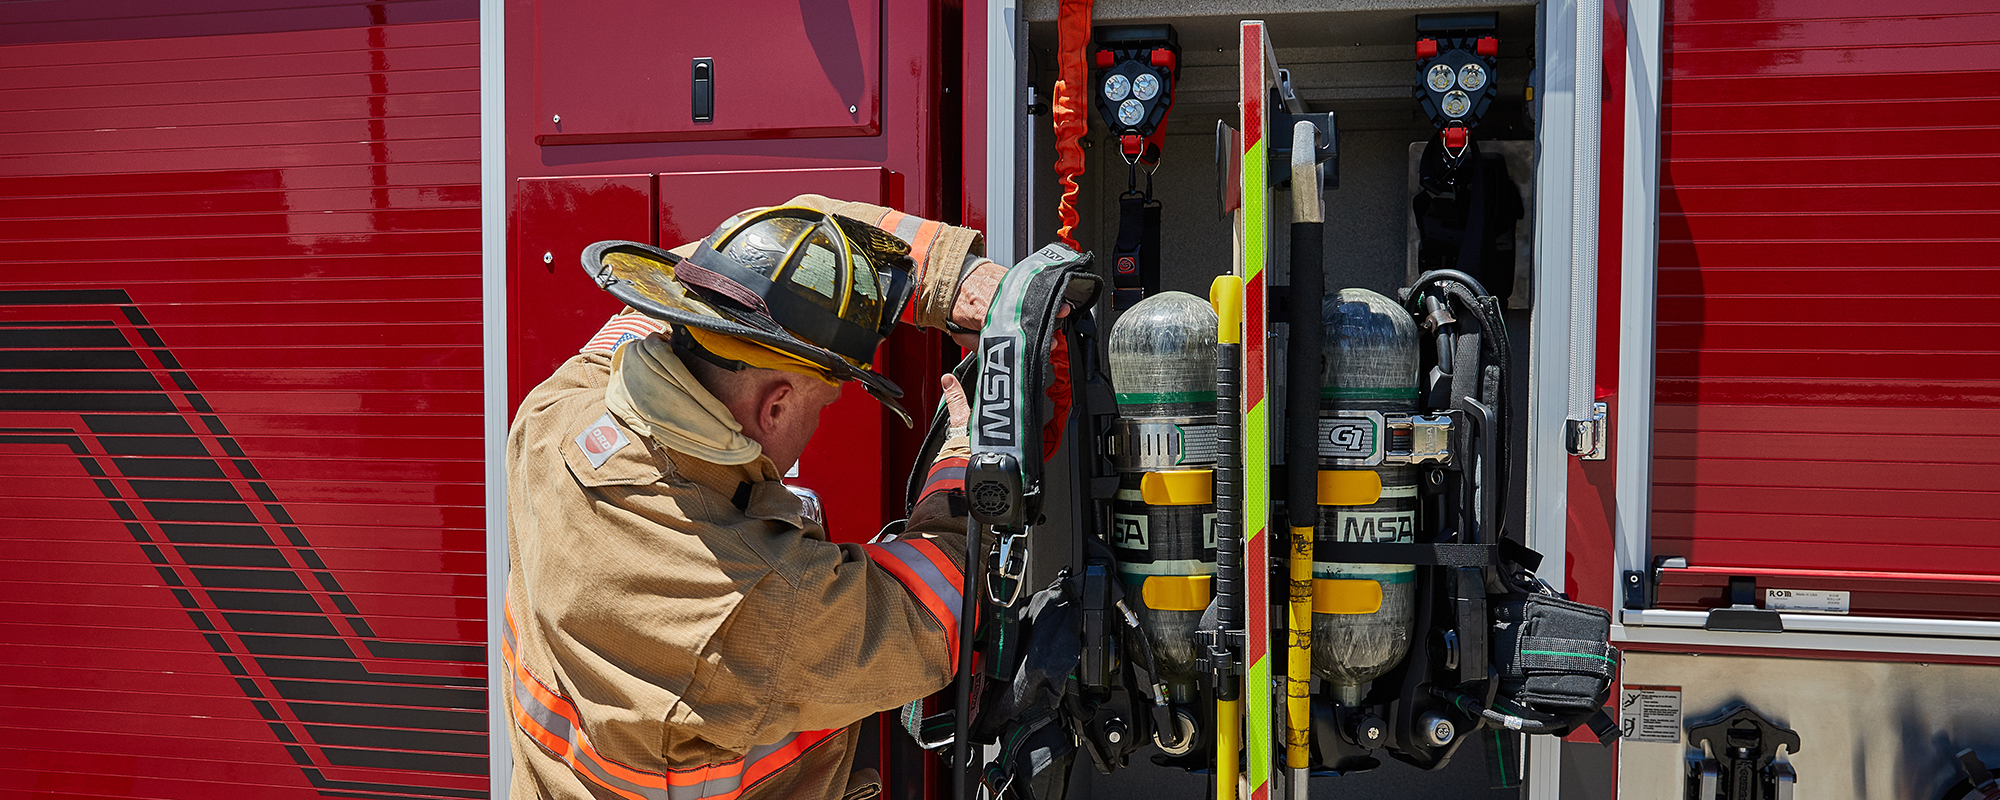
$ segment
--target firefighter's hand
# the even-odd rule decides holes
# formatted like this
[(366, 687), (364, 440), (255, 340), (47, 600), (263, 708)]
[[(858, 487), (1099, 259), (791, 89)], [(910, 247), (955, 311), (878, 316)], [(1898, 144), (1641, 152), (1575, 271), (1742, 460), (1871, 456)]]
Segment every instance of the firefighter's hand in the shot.
[(949, 425), (947, 435), (936, 458), (937, 463), (952, 458), (970, 458), (969, 436), (970, 406), (962, 387), (953, 375), (945, 374), (940, 380)]
[(967, 435), (970, 417), (969, 403), (962, 387), (954, 375), (944, 374), (940, 380), (944, 400), (946, 404), (949, 421), (949, 437), (958, 437)]
[[(965, 275), (960, 284), (949, 320), (961, 330), (978, 331), (983, 325), (993, 296), (998, 290), (1007, 269), (996, 262), (983, 261)], [(953, 333), (952, 337), (959, 346), (968, 350), (977, 347), (977, 336), (973, 333)], [(1070, 305), (1065, 302), (1059, 306), (1057, 318), (1067, 317), (1071, 311)]]
[[(998, 290), (1007, 268), (993, 261), (982, 261), (962, 278), (950, 316), (950, 321), (958, 330), (977, 331), (983, 326), (992, 297)], [(954, 341), (963, 348), (971, 349), (977, 346), (977, 336), (972, 333), (952, 333)]]

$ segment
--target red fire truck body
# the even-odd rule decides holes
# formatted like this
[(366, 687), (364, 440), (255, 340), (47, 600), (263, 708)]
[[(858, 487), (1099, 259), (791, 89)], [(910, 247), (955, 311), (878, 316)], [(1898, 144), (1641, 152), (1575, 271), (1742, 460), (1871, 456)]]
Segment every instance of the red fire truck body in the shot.
[[(506, 562), (501, 447), (514, 404), (618, 309), (578, 268), (583, 245), (614, 237), (670, 246), (699, 238), (730, 213), (812, 191), (987, 230), (990, 254), (1006, 262), (1049, 235), (1047, 99), (1054, 2), (877, 0), (708, 6), (567, 0), (133, 2), (57, 0), (0, 9), (0, 797), (503, 797), (508, 784), (496, 624)], [(1938, 796), (1962, 747), (2000, 763), (2000, 454), (2000, 326), (1983, 312), (2000, 291), (2000, 91), (1989, 78), (2000, 44), (2000, 12), (1965, 0), (1886, 6), (1846, 0), (1634, 0), (1606, 3), (1594, 317), (1572, 322), (1566, 241), (1571, 4), (1192, 2), (1168, 16), (1137, 0), (1098, 0), (1100, 22), (1180, 25), (1191, 75), (1160, 180), (1173, 212), (1208, 221), (1216, 211), (1201, 122), (1234, 117), (1237, 21), (1262, 18), (1301, 98), (1358, 121), (1349, 185), (1401, 210), (1410, 82), (1410, 18), (1420, 10), (1498, 11), (1514, 73), (1499, 77), (1534, 113), (1538, 164), (1527, 341), (1525, 531), (1573, 597), (1612, 610), (1633, 725), (1670, 725), (1673, 737), (1530, 745), (1526, 795), (1681, 797), (1687, 725), (1741, 702), (1802, 734), (1798, 783), (1816, 797)], [(794, 480), (824, 497), (835, 538), (862, 541), (895, 516), (918, 438), (855, 390), (829, 411)], [(1564, 381), (1578, 324), (1594, 332), (1593, 395), (1607, 404), (1604, 459), (1578, 460), (1562, 448)], [(955, 350), (938, 334), (901, 331), (880, 358), (921, 415)], [(892, 796), (926, 797), (937, 777), (887, 724), (862, 758), (883, 767)], [(1395, 216), (1355, 222), (1356, 240), (1388, 243), (1400, 271), (1404, 223)], [(1124, 167), (1100, 151), (1087, 195), (1115, 196)], [(1746, 604), (1761, 632), (1717, 623), (1714, 609)], [(1085, 207), (1085, 231), (1109, 229), (1103, 204)], [(1179, 268), (1219, 275), (1227, 262)]]

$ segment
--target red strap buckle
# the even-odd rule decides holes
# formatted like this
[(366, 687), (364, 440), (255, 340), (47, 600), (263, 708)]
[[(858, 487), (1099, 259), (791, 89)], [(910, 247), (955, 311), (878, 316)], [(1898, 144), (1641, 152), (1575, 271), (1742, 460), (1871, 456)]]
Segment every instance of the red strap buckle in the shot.
[(1483, 57), (1490, 57), (1497, 56), (1498, 50), (1498, 40), (1494, 37), (1482, 37), (1476, 41), (1476, 54)]
[(1175, 66), (1175, 54), (1170, 50), (1160, 48), (1150, 51), (1150, 65), (1172, 71)]
[(1444, 144), (1447, 149), (1456, 150), (1462, 149), (1467, 145), (1469, 132), (1467, 128), (1456, 126), (1444, 128), (1443, 135)]
[(1439, 53), (1437, 40), (1427, 38), (1418, 40), (1416, 44), (1416, 50), (1418, 58), (1423, 59), (1435, 58)]
[(1121, 137), (1121, 152), (1128, 157), (1136, 157), (1144, 153), (1144, 138), (1137, 135), (1129, 134)]
[(1109, 50), (1098, 50), (1095, 54), (1095, 61), (1098, 68), (1105, 69), (1110, 68), (1114, 63), (1114, 54)]

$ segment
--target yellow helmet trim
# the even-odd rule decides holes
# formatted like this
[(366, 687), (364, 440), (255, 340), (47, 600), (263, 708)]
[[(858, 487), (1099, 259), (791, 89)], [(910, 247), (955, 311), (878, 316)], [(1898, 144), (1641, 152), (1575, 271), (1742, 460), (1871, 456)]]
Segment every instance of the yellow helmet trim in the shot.
[(686, 326), (685, 328), (701, 347), (721, 358), (742, 362), (752, 367), (777, 370), (816, 377), (833, 386), (839, 386), (841, 381), (831, 378), (818, 366), (800, 357), (749, 340), (705, 330), (694, 326)]

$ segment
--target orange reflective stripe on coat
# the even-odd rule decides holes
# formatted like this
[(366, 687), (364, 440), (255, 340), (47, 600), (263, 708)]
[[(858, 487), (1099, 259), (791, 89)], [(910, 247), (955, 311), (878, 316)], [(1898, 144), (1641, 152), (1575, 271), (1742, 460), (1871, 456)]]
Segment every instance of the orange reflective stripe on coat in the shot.
[[(938, 224), (888, 208), (881, 217), (874, 222), (875, 226), (889, 232), (913, 247), (910, 256), (913, 266), (911, 281), (921, 284), (927, 267), (926, 254), (915, 247), (915, 241), (921, 229), (927, 225), (934, 226)], [(910, 302), (905, 305), (899, 322), (914, 325), (918, 303)]]
[(587, 740), (575, 704), (541, 682), (525, 669), (518, 657), (515, 623), (509, 606), (503, 640), (503, 657), (511, 674), (515, 723), (531, 738), (568, 765), (585, 780), (630, 800), (731, 800), (792, 763), (812, 749), (838, 736), (840, 729), (794, 733), (773, 744), (754, 747), (743, 757), (722, 763), (664, 773), (635, 769), (600, 755)]
[(946, 226), (941, 223), (908, 215), (892, 209), (887, 211), (875, 226), (893, 234), (910, 246), (909, 256), (916, 270), (912, 277), (920, 280), (928, 264), (929, 249)]
[[(913, 539), (866, 545), (866, 550), (872, 559), (890, 573), (912, 593), (942, 627), (947, 653), (956, 655), (958, 647), (958, 628), (963, 601), (960, 589), (964, 574), (931, 540)], [(956, 660), (955, 656), (947, 661), (955, 672)]]
[(963, 491), (969, 463), (969, 458), (962, 456), (940, 458), (933, 464), (927, 476), (925, 484), (919, 493), (919, 503), (933, 493), (941, 491)]

